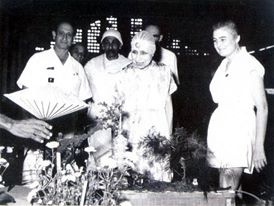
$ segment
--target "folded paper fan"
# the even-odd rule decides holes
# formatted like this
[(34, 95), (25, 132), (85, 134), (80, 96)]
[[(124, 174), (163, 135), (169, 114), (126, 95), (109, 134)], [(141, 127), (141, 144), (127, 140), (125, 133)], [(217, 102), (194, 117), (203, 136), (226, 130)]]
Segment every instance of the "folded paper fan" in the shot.
[(29, 112), (39, 119), (48, 120), (63, 116), (88, 107), (88, 105), (84, 102), (73, 95), (64, 93), (60, 89), (53, 87), (44, 87), (37, 89), (32, 89), (28, 88), (8, 94), (3, 94), (9, 99), (17, 104), (21, 107)]

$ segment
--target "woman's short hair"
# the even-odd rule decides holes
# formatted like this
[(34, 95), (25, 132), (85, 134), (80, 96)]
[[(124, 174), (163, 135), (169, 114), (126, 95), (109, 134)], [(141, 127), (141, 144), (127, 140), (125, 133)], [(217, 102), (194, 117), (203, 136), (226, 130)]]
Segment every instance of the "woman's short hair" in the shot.
[(233, 35), (235, 36), (239, 35), (238, 29), (236, 24), (231, 20), (227, 20), (225, 21), (221, 21), (213, 25), (212, 28), (213, 32), (218, 29), (220, 28), (227, 27), (231, 30)]

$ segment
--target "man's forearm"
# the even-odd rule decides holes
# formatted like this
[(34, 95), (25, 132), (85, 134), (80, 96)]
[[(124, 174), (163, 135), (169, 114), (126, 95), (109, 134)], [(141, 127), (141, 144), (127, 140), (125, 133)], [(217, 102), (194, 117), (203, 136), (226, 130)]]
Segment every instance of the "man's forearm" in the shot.
[(0, 128), (4, 129), (9, 131), (11, 129), (14, 122), (15, 121), (10, 118), (2, 114), (0, 114)]

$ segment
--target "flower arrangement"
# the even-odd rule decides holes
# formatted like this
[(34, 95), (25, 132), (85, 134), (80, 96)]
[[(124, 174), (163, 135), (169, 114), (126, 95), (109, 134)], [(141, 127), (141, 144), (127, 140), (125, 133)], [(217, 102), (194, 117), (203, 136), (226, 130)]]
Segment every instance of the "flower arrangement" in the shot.
[(105, 129), (110, 128), (111, 128), (113, 135), (113, 137), (117, 137), (120, 130), (121, 133), (122, 131), (122, 117), (128, 115), (123, 111), (124, 97), (120, 95), (116, 91), (116, 96), (114, 96), (114, 101), (110, 104), (105, 103), (107, 102), (101, 102), (97, 104), (93, 105), (95, 111), (96, 115), (95, 119), (98, 125)]
[[(173, 178), (174, 184), (161, 183), (162, 187), (171, 190), (175, 190), (171, 188), (176, 188), (177, 191), (186, 191), (185, 188), (189, 191), (193, 190), (193, 189), (197, 190), (200, 182), (203, 184), (203, 182), (199, 173), (200, 169), (205, 169), (205, 160), (207, 153), (207, 149), (206, 142), (196, 133), (198, 132), (189, 133), (185, 128), (181, 127), (182, 128), (176, 128), (174, 133), (170, 140), (165, 137), (159, 134), (152, 128), (146, 137), (144, 137), (142, 142), (138, 146), (143, 148), (142, 152), (143, 158), (150, 158), (150, 164), (160, 163), (164, 166), (166, 171), (167, 171), (171, 168), (176, 175), (181, 177), (177, 179)], [(153, 190), (149, 185), (144, 186)], [(155, 183), (157, 185), (158, 188), (160, 183)]]
[[(117, 205), (119, 197), (119, 190), (127, 186), (128, 182), (126, 176), (129, 175), (128, 171), (133, 162), (125, 157), (127, 146), (127, 138), (122, 134), (121, 126), (122, 116), (121, 103), (117, 100), (111, 106), (104, 103), (100, 103), (100, 116), (96, 117), (97, 127), (93, 128), (86, 134), (76, 135), (71, 139), (63, 139), (62, 134), (59, 134), (55, 142), (50, 142), (46, 145), (48, 148), (46, 156), (48, 160), (44, 160), (37, 171), (39, 174), (40, 179), (32, 184), (32, 190), (29, 194), (28, 199), (31, 202), (35, 202), (42, 205)], [(98, 166), (87, 160), (85, 167), (79, 167), (75, 161), (75, 155), (76, 151), (89, 136), (100, 128), (106, 129), (111, 128), (113, 136), (113, 156), (104, 161), (104, 165)], [(90, 159), (96, 151), (91, 145), (84, 149)]]
[(42, 205), (117, 205), (119, 194), (118, 190), (124, 187), (127, 183), (124, 178), (127, 173), (127, 166), (122, 166), (116, 167), (114, 159), (109, 162), (108, 166), (100, 168), (84, 171), (83, 167), (79, 168), (74, 164), (67, 164), (53, 175), (54, 165), (51, 161), (46, 160), (41, 164), (40, 171), (40, 177), (39, 181), (33, 183), (31, 191), (28, 196), (28, 201), (32, 203), (35, 202)]
[[(42, 205), (118, 205), (120, 200), (120, 189), (142, 189), (162, 191), (168, 190), (173, 191), (192, 191), (197, 189), (197, 185), (187, 184), (184, 181), (172, 183), (165, 183), (158, 181), (152, 180), (145, 174), (141, 174), (135, 171), (134, 156), (132, 152), (127, 151), (127, 139), (119, 133), (113, 140), (114, 145), (113, 150), (115, 155), (111, 158), (107, 159), (101, 167), (90, 167), (88, 161), (86, 167), (78, 167), (73, 158), (64, 158), (58, 160), (58, 153), (63, 152), (65, 147), (69, 150), (74, 147), (82, 140), (86, 138), (86, 134), (79, 135), (77, 143), (73, 140), (69, 141), (52, 142), (47, 145), (52, 153), (52, 160), (44, 160), (39, 167), (38, 171), (40, 179), (32, 185), (32, 190), (29, 194), (28, 199), (31, 203), (35, 202)], [(184, 135), (185, 130), (181, 129), (170, 141), (153, 130), (143, 139), (144, 141), (138, 146), (143, 147), (144, 151), (143, 156), (148, 157), (154, 156), (157, 161), (168, 161), (173, 151), (184, 151), (186, 147), (194, 149), (185, 157), (186, 160), (191, 157), (199, 158), (198, 151), (204, 148), (200, 145), (199, 140), (195, 140), (196, 136), (188, 136), (188, 140), (182, 140), (182, 131)], [(95, 149), (90, 146), (84, 149), (91, 157)], [(178, 142), (181, 143), (179, 148)]]
[(119, 190), (127, 187), (128, 183), (126, 177), (128, 174), (128, 165), (117, 165), (115, 159), (110, 159), (105, 163), (109, 165), (99, 168), (94, 169), (96, 170), (90, 170), (87, 174), (88, 184), (87, 188), (87, 192), (85, 204), (90, 205), (109, 205), (107, 206), (117, 205), (120, 195)]
[[(163, 166), (169, 175), (171, 174), (170, 165), (170, 160), (174, 152), (181, 153), (181, 159), (187, 160), (193, 158), (198, 158), (205, 148), (195, 134), (189, 135), (184, 128), (177, 129), (174, 135), (170, 140), (158, 133), (152, 127), (148, 134), (138, 146), (140, 154), (136, 155), (130, 147), (126, 133), (122, 130), (122, 119), (125, 114), (122, 110), (123, 101), (118, 99), (113, 104), (109, 105), (105, 103), (100, 103), (100, 115), (96, 116), (97, 125), (88, 132), (80, 135), (76, 135), (71, 139), (63, 139), (61, 134), (56, 138), (56, 142), (51, 142), (47, 144), (48, 150), (47, 158), (39, 165), (38, 174), (40, 179), (34, 183), (28, 197), (29, 201), (44, 205), (118, 205), (120, 200), (120, 189), (146, 189), (155, 190), (155, 188), (161, 191), (167, 190), (188, 191), (193, 191), (197, 185), (187, 184), (183, 181), (175, 183), (164, 183), (156, 180), (152, 180), (150, 174), (137, 169), (138, 158), (143, 157), (149, 169), (152, 165), (158, 167)], [(84, 148), (80, 148), (83, 142), (94, 132), (101, 128), (106, 129), (111, 128), (113, 136), (111, 157), (105, 160), (99, 167), (96, 162), (86, 161), (85, 166), (78, 166), (75, 160), (75, 154), (79, 148), (88, 154), (88, 159), (92, 159), (93, 155), (96, 150), (91, 146)], [(181, 161), (181, 167), (186, 171), (185, 161)]]
[(164, 136), (163, 136), (152, 128), (149, 132), (147, 136), (142, 139), (144, 140), (140, 142), (139, 147), (145, 147), (143, 155), (145, 157), (154, 156), (156, 160), (165, 159), (170, 159), (170, 157), (171, 153), (174, 148), (171, 141)]

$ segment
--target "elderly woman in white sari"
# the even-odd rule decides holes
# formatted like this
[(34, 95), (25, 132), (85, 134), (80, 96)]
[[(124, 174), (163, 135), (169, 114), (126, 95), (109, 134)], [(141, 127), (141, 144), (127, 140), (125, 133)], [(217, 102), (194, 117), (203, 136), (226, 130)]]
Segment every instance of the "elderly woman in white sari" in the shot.
[(152, 179), (164, 181), (171, 181), (172, 175), (166, 164), (168, 160), (160, 160), (153, 157), (148, 157), (144, 158), (144, 150), (140, 146), (140, 142), (142, 142), (146, 136), (150, 135), (153, 133), (165, 138), (170, 139), (171, 130), (172, 114), (171, 94), (177, 89), (176, 85), (172, 78), (170, 71), (165, 65), (158, 65), (152, 60), (155, 50), (155, 42), (153, 37), (149, 32), (143, 31), (136, 34), (132, 40), (131, 45), (131, 51), (128, 57), (134, 62), (123, 70), (123, 76), (118, 89), (123, 93), (125, 99), (124, 110), (130, 115), (124, 122), (124, 128), (128, 130), (129, 134), (129, 142), (132, 147), (132, 152), (137, 155), (136, 165), (139, 172), (149, 174)]

